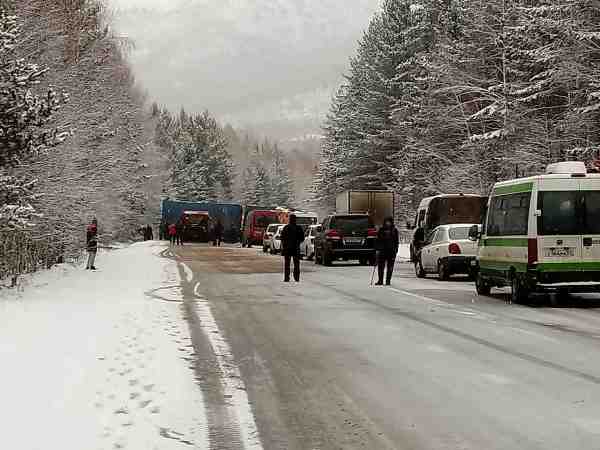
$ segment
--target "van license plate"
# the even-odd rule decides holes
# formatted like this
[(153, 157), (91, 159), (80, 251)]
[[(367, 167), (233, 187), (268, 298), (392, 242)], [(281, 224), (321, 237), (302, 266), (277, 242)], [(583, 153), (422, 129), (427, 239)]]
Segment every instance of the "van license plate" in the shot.
[(553, 247), (551, 248), (546, 248), (545, 251), (545, 256), (548, 257), (574, 257), (575, 255), (574, 248), (568, 247)]

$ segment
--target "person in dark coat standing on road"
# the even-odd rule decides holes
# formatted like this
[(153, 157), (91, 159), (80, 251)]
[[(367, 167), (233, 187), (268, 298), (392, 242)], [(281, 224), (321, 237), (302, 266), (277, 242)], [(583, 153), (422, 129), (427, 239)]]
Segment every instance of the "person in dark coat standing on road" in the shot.
[(88, 259), (86, 267), (86, 270), (96, 270), (95, 263), (97, 252), (98, 244), (97, 240), (98, 228), (98, 223), (96, 218), (94, 218), (91, 223), (86, 230), (86, 247), (88, 254)]
[(179, 245), (183, 245), (183, 238), (185, 229), (185, 225), (183, 221), (184, 220), (179, 220), (176, 225), (176, 244)]
[(144, 229), (144, 239), (145, 241), (149, 241), (154, 239), (153, 232), (151, 225), (147, 225)]
[(387, 264), (386, 285), (391, 285), (391, 281), (399, 245), (399, 234), (394, 224), (393, 218), (390, 217), (385, 219), (383, 226), (379, 229), (376, 244), (377, 255), (378, 273), (379, 278), (376, 285), (380, 286), (383, 285), (384, 275), (385, 269)]
[(291, 260), (293, 259), (294, 265), (294, 278), (296, 282), (300, 282), (300, 246), (305, 238), (303, 229), (297, 223), (296, 215), (289, 215), (289, 224), (284, 227), (281, 234), (282, 250), (282, 254), (284, 258), (284, 281), (289, 283), (290, 279)]
[(215, 246), (219, 246), (220, 247), (222, 242), (224, 230), (224, 227), (220, 220), (218, 220), (214, 227), (213, 231), (214, 235), (214, 241), (213, 245)]

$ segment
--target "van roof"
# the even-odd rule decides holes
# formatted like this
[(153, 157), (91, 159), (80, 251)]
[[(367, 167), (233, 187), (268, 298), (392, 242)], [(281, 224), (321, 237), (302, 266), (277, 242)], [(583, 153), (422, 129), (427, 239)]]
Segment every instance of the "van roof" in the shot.
[[(528, 177), (513, 179), (496, 183), (494, 186), (494, 189), (498, 187), (510, 186), (516, 184), (520, 184), (530, 182), (537, 182), (544, 179), (573, 179), (572, 174), (542, 174)], [(584, 176), (581, 175), (575, 178), (592, 178), (596, 179), (600, 178), (600, 174), (593, 173), (589, 173)]]
[(422, 208), (428, 205), (433, 200), (439, 198), (457, 198), (464, 197), (475, 198), (479, 198), (484, 197), (478, 194), (464, 194), (459, 193), (455, 194), (442, 194), (425, 198), (421, 200), (419, 207), (420, 208)]

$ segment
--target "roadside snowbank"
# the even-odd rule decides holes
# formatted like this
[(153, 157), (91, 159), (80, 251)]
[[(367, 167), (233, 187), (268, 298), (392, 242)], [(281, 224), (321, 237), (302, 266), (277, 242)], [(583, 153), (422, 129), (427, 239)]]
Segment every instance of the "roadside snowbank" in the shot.
[(124, 448), (146, 450), (208, 449), (207, 422), (201, 390), (196, 386), (192, 369), (193, 349), (180, 302), (182, 297), (175, 262), (157, 256), (164, 247), (155, 243), (140, 243), (121, 250), (98, 254), (98, 272), (85, 271), (65, 264), (32, 277), (19, 293), (0, 291), (0, 408), (3, 447), (13, 450), (38, 450), (42, 448), (67, 450)]

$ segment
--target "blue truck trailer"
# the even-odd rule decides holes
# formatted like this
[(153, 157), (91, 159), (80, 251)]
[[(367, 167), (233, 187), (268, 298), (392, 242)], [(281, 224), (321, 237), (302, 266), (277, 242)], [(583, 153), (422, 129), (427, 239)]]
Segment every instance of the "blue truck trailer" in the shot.
[(232, 203), (204, 202), (191, 202), (172, 200), (163, 200), (161, 203), (161, 219), (165, 224), (177, 223), (186, 211), (208, 212), (212, 223), (214, 224), (220, 221), (224, 229), (223, 241), (229, 243), (235, 243), (240, 241), (242, 216), (243, 209), (241, 205)]

